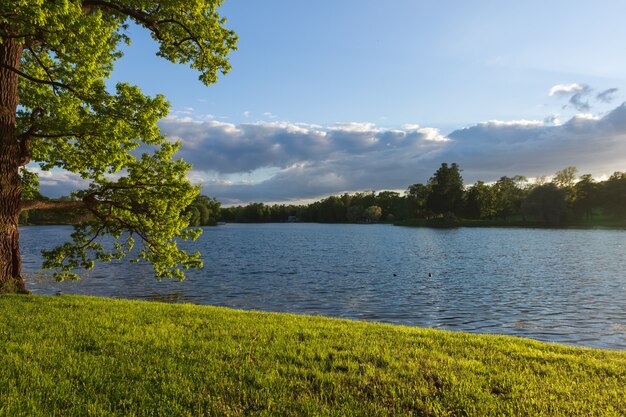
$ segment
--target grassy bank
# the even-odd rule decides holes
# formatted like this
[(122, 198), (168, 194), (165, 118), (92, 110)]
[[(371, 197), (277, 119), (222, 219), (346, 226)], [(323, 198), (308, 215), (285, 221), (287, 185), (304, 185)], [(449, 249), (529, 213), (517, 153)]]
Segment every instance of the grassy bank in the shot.
[(469, 416), (501, 415), (626, 416), (626, 352), (573, 348), (508, 337), (484, 336), (323, 318), (236, 311), (222, 308), (115, 300), (72, 296), (0, 296), (0, 416), (142, 415), (169, 416), (317, 415), (354, 416), (380, 415)]

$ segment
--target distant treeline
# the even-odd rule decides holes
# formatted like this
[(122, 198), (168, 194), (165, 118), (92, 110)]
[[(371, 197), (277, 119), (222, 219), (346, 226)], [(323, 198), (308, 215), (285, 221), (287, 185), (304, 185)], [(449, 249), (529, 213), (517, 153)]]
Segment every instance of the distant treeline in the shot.
[(443, 163), (426, 184), (418, 183), (409, 186), (403, 194), (390, 191), (377, 192), (372, 191), (328, 197), (308, 205), (268, 205), (257, 203), (221, 209), (221, 220), (228, 222), (278, 222), (293, 221), (335, 223), (365, 223), (382, 221), (407, 224), (416, 219), (416, 224), (455, 224), (466, 220), (477, 224), (518, 224), (556, 225), (605, 223), (611, 225), (626, 225), (626, 172), (616, 172), (606, 181), (595, 181), (590, 173), (577, 177), (577, 168), (569, 167), (559, 171), (548, 182), (545, 177), (530, 182), (523, 176), (504, 176), (490, 185), (480, 180), (467, 188), (464, 183), (459, 165)]
[[(559, 171), (548, 182), (544, 176), (531, 182), (522, 176), (504, 176), (494, 183), (477, 182), (468, 187), (464, 184), (459, 165), (443, 163), (426, 184), (418, 183), (409, 186), (404, 193), (389, 191), (376, 192), (370, 191), (328, 197), (307, 205), (267, 205), (259, 203), (223, 208), (217, 199), (199, 195), (187, 209), (192, 226), (216, 225), (218, 221), (233, 222), (284, 222), (291, 221), (333, 223), (371, 223), (383, 221), (393, 223), (423, 225), (452, 225), (456, 224), (479, 225), (522, 225), (527, 224), (556, 226), (571, 225), (602, 225), (626, 227), (626, 172), (616, 172), (604, 181), (597, 181), (589, 174), (577, 177), (577, 168), (569, 167)], [(21, 224), (75, 224), (89, 219), (89, 213), (81, 210), (33, 210), (22, 213)]]
[[(51, 209), (43, 210), (35, 209), (27, 211), (21, 213), (20, 220), (20, 224), (40, 225), (76, 224), (90, 219), (91, 215), (87, 210), (75, 209), (70, 210), (64, 209)], [(185, 212), (190, 215), (190, 226), (209, 226), (216, 225), (220, 214), (221, 203), (214, 198), (210, 198), (199, 194)], [(38, 194), (37, 198), (43, 200), (47, 200), (47, 198)], [(71, 200), (71, 197), (63, 197), (58, 200)]]
[[(89, 220), (91, 217), (90, 213), (86, 210), (80, 209), (31, 209), (33, 210), (24, 211), (20, 214), (19, 223), (25, 225), (53, 225), (76, 224)], [(50, 200), (50, 199), (36, 192), (34, 195), (29, 197), (43, 201)], [(56, 201), (65, 201), (72, 200), (72, 197), (61, 197)]]

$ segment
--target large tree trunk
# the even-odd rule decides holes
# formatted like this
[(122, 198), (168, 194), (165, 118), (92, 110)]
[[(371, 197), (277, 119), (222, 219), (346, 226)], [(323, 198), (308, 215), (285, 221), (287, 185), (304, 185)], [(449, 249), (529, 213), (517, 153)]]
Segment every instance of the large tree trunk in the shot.
[(0, 212), (0, 292), (27, 292), (21, 273), (21, 258), (19, 246), (19, 237), (18, 222), (20, 211), (21, 187), (19, 173), (22, 152), (16, 130), (16, 112), (19, 101), (18, 88), (18, 75), (6, 67), (18, 69), (23, 47), (12, 39), (4, 39), (0, 46)]

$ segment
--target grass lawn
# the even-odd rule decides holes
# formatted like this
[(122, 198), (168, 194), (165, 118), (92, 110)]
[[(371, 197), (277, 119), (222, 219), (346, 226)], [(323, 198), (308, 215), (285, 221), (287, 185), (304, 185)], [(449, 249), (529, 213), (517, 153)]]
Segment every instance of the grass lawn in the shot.
[(296, 416), (368, 416), (372, 415), (451, 416), (626, 416), (626, 352), (573, 348), (510, 337), (488, 336), (314, 317), (237, 311), (223, 308), (130, 301), (74, 296), (20, 296), (0, 295), (0, 416), (84, 416), (95, 415), (146, 416), (232, 416), (257, 415)]

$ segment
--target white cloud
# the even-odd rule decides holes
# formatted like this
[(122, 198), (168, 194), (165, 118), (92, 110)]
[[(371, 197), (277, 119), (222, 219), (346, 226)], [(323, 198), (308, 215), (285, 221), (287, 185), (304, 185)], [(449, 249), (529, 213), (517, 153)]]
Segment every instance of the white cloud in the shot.
[(583, 91), (588, 87), (583, 84), (573, 83), (571, 84), (557, 84), (550, 88), (549, 92), (549, 96), (562, 95), (568, 95), (578, 93)]
[(580, 120), (586, 121), (591, 120), (591, 121), (600, 120), (601, 118), (600, 116), (589, 113), (579, 113), (574, 116), (573, 119), (577, 121)]
[(522, 120), (505, 121), (495, 120), (491, 120), (487, 122), (480, 123), (481, 125), (502, 126), (513, 126), (521, 128), (528, 127), (538, 127), (544, 125), (544, 121), (534, 120), (527, 120), (522, 119)]
[(331, 130), (347, 132), (375, 132), (379, 130), (374, 123), (349, 122), (350, 123), (337, 123), (330, 127)]
[(46, 196), (53, 197), (68, 196), (74, 191), (87, 188), (88, 186), (88, 182), (80, 177), (80, 175), (56, 168), (49, 171), (43, 171), (36, 163), (32, 163), (27, 166), (28, 170), (38, 175), (39, 179), (41, 193)]
[(564, 105), (563, 108), (571, 107), (580, 112), (588, 112), (591, 108), (591, 106), (588, 98), (592, 90), (588, 85), (584, 84), (572, 83), (574, 84), (559, 84), (552, 87), (549, 91), (549, 96), (556, 96), (565, 97), (569, 96), (568, 104)]

